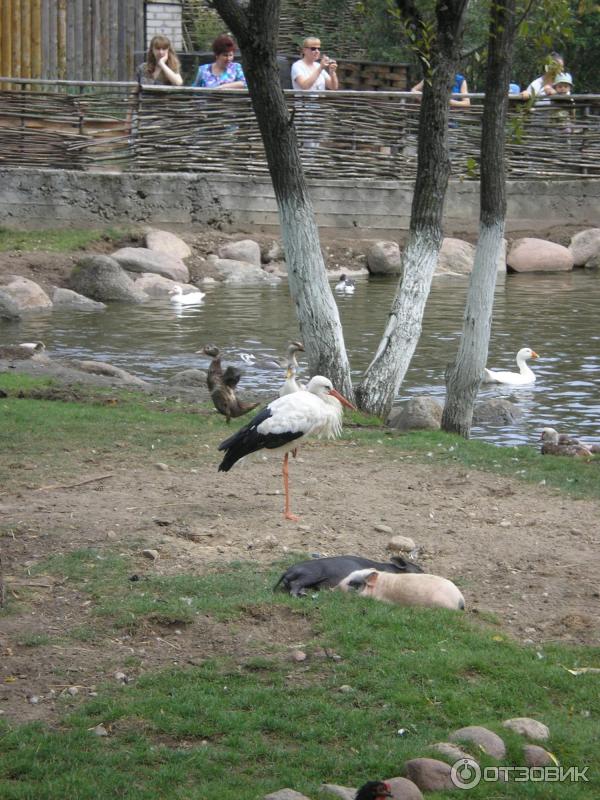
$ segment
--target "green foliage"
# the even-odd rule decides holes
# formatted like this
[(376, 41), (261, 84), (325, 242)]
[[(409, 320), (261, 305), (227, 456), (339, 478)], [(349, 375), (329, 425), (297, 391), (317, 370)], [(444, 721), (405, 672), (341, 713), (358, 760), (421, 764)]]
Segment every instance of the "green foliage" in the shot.
[(193, 11), (193, 23), (192, 38), (193, 49), (201, 51), (210, 51), (212, 47), (212, 43), (216, 37), (226, 31), (225, 25), (216, 12), (201, 4), (195, 7)]

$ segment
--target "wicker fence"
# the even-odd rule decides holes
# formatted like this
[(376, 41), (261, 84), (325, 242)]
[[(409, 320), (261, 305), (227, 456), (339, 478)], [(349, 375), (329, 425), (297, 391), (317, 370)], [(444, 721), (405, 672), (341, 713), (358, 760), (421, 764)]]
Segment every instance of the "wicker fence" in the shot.
[[(261, 175), (267, 172), (262, 142), (247, 92), (153, 87), (137, 92), (137, 83), (28, 82), (0, 77), (12, 87), (0, 92), (0, 165), (7, 167), (33, 166), (85, 170), (114, 169), (125, 171), (183, 171)], [(336, 178), (410, 179), (415, 176), (419, 104), (414, 94), (399, 92), (285, 93), (293, 116), (305, 169), (309, 177)], [(573, 178), (600, 175), (600, 96), (585, 95), (534, 107), (517, 100), (512, 101), (507, 130), (507, 163), (509, 178)], [(452, 110), (448, 131), (453, 177), (478, 180), (482, 96), (473, 94), (471, 107)]]

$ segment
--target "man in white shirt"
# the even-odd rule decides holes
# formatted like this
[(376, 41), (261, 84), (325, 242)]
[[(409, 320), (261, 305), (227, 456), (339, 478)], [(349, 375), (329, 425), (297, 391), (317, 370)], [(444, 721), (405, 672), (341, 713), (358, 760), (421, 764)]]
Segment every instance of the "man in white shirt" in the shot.
[(322, 91), (326, 89), (334, 90), (338, 89), (337, 62), (325, 55), (321, 56), (321, 44), (319, 38), (309, 37), (303, 40), (303, 57), (292, 65), (291, 74), (293, 88), (297, 90), (307, 90)]

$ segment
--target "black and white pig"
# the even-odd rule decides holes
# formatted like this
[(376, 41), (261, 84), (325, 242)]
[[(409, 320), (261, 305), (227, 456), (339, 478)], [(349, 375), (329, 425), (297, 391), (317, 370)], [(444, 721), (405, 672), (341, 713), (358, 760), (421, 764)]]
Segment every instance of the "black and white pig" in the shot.
[(418, 564), (408, 561), (401, 557), (392, 557), (389, 562), (377, 562), (367, 558), (351, 555), (343, 555), (306, 560), (289, 567), (280, 578), (273, 589), (277, 589), (281, 584), (294, 597), (305, 595), (307, 589), (334, 588), (351, 573), (359, 569), (369, 568), (383, 572), (398, 573), (423, 573), (422, 569)]

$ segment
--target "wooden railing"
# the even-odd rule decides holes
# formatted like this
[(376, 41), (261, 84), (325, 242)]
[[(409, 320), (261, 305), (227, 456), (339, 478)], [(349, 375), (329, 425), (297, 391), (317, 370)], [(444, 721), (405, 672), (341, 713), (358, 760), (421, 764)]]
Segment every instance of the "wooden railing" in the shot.
[[(0, 78), (0, 155), (0, 167), (47, 167), (82, 170), (115, 169), (123, 171), (184, 171), (249, 175), (266, 174), (267, 168), (261, 139), (247, 92), (149, 86), (138, 93), (137, 83), (39, 82)], [(419, 107), (418, 97), (405, 92), (285, 92), (298, 137), (303, 163), (308, 176), (329, 179), (409, 179), (415, 177)], [(534, 106), (511, 98), (507, 134), (507, 171), (509, 178), (573, 178), (600, 175), (600, 95), (580, 95)], [(453, 176), (465, 180), (478, 179), (483, 95), (471, 95), (471, 107), (451, 110), (448, 134)]]

